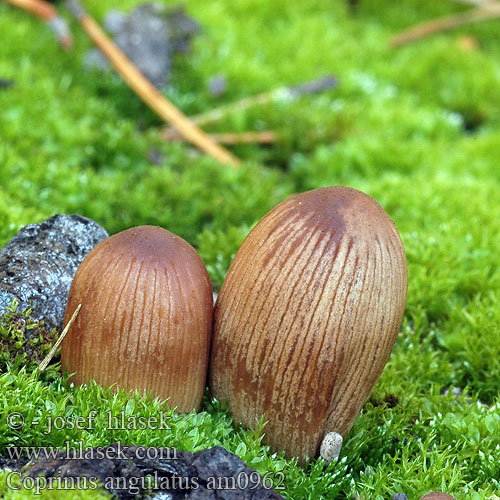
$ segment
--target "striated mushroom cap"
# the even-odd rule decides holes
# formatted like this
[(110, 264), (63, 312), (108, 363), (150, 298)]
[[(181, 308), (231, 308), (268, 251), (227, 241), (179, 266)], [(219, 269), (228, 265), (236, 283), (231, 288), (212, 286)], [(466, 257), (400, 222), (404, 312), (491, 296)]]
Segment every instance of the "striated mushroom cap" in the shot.
[(186, 412), (199, 407), (205, 386), (212, 327), (212, 289), (208, 273), (199, 255), (185, 240), (162, 228), (153, 226), (142, 226), (129, 229), (105, 239), (93, 249), (78, 268), (70, 290), (66, 311), (66, 323), (78, 305), (82, 304), (81, 311), (63, 342), (61, 356), (63, 368), (74, 374), (71, 380), (77, 384), (87, 383), (92, 379), (105, 386), (115, 385), (127, 389), (151, 392), (162, 399), (169, 398), (170, 406), (177, 406), (179, 411)]
[(298, 456), (301, 461), (317, 455), (323, 437), (330, 432), (336, 432), (345, 437), (372, 390), (387, 361), (399, 331), (405, 306), (407, 286), (407, 270), (405, 252), (396, 227), (377, 202), (361, 192), (347, 187), (328, 187), (293, 196), (270, 211), (253, 229), (237, 253), (218, 296), (214, 315), (214, 332), (209, 381), (212, 394), (219, 400), (228, 400), (234, 419), (253, 429), (264, 413), (267, 421), (264, 440), (276, 451), (286, 450), (287, 456)]

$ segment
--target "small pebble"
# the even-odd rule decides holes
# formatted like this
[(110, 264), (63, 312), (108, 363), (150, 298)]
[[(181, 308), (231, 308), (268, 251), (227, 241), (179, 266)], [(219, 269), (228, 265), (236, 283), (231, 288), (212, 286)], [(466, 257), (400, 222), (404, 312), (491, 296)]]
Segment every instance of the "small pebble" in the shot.
[(219, 74), (214, 76), (209, 80), (208, 85), (208, 89), (212, 97), (217, 97), (221, 95), (226, 92), (227, 88), (227, 78), (223, 75)]
[(157, 166), (161, 166), (165, 163), (165, 158), (163, 154), (159, 149), (153, 148), (148, 151), (147, 155), (148, 159), (151, 163), (152, 164)]
[(408, 498), (406, 494), (402, 493), (397, 493), (393, 496), (392, 500), (408, 500)]
[(343, 442), (343, 439), (341, 435), (335, 432), (329, 432), (324, 436), (320, 449), (320, 456), (328, 463), (338, 458), (339, 457)]
[(1, 78), (0, 79), (0, 88), (9, 88), (13, 86), (14, 85), (14, 81)]

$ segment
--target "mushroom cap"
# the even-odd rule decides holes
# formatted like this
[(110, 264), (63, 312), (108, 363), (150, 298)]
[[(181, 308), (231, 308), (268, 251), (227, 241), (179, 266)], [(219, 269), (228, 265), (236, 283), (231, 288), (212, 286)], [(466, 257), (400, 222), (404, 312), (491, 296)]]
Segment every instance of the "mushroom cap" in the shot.
[(317, 455), (323, 437), (329, 432), (336, 432), (345, 437), (373, 388), (389, 356), (400, 328), (406, 300), (407, 270), (403, 245), (394, 224), (376, 201), (356, 189), (337, 186), (310, 191), (293, 196), (270, 211), (252, 230), (237, 253), (218, 296), (214, 314), (214, 334), (209, 381), (212, 394), (220, 400), (228, 400), (234, 419), (254, 428), (263, 414), (267, 421), (264, 440), (276, 451), (285, 450), (288, 456), (297, 456), (301, 461)]
[(420, 500), (456, 500), (451, 495), (441, 492), (431, 492), (422, 496)]
[(77, 384), (87, 383), (92, 379), (105, 386), (115, 385), (126, 389), (150, 392), (162, 399), (170, 398), (169, 405), (178, 407), (179, 411), (188, 411), (199, 407), (205, 386), (212, 327), (212, 289), (208, 273), (199, 255), (186, 241), (165, 229), (154, 226), (140, 226), (116, 234), (102, 241), (87, 256), (78, 269), (70, 290), (66, 311), (66, 323), (80, 302), (83, 307), (63, 342), (61, 356), (63, 368), (74, 374), (71, 381)]

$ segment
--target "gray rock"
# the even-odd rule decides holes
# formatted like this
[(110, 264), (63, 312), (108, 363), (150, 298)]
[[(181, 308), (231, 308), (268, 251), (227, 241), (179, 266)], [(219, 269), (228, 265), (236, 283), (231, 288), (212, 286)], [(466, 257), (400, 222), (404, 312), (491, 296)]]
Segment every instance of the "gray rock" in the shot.
[(67, 298), (72, 280), (78, 267), (86, 255), (102, 240), (108, 236), (107, 232), (95, 222), (90, 219), (77, 215), (64, 215), (58, 214), (39, 223), (28, 225), (19, 231), (0, 252), (0, 314), (4, 312), (17, 297), (20, 310), (33, 305), (33, 318), (44, 321), (49, 328), (56, 327), (60, 330), (63, 323)]
[(408, 500), (408, 498), (406, 494), (401, 493), (397, 493), (393, 496), (392, 500)]
[[(103, 24), (113, 36), (115, 42), (147, 78), (157, 87), (164, 87), (168, 82), (174, 54), (178, 52), (185, 52), (189, 49), (191, 37), (200, 30), (199, 25), (186, 15), (182, 6), (170, 7), (160, 3), (145, 3), (135, 8), (128, 16), (115, 9), (109, 11)], [(84, 64), (85, 68), (94, 68), (100, 70), (110, 66), (104, 56), (99, 51), (93, 50), (85, 55)]]

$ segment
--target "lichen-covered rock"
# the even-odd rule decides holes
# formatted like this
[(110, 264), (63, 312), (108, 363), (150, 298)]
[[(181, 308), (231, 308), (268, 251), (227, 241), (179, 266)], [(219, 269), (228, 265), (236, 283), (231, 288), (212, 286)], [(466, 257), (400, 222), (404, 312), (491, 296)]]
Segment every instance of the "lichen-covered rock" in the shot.
[(32, 318), (44, 321), (47, 327), (62, 328), (68, 294), (75, 272), (86, 255), (102, 240), (109, 235), (100, 225), (90, 219), (77, 215), (65, 215), (59, 214), (41, 222), (26, 226), (17, 233), (0, 252), (0, 314), (5, 312), (17, 297), (19, 310), (33, 306)]

